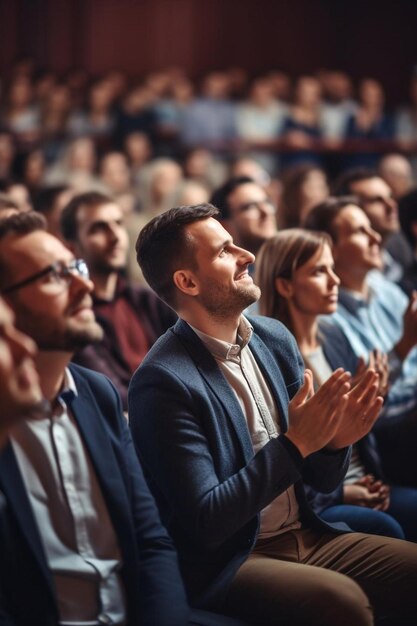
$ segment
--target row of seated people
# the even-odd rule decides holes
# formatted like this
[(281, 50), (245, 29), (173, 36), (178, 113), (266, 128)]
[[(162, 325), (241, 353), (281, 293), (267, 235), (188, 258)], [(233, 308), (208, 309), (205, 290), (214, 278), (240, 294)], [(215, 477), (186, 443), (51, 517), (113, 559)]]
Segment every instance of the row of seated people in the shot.
[[(34, 65), (11, 67), (0, 102), (1, 127), (13, 134), (21, 147), (41, 147), (49, 165), (58, 158), (67, 141), (72, 138), (90, 137), (110, 149), (120, 148), (129, 134), (136, 131), (143, 132), (159, 154), (166, 154), (180, 146), (205, 146), (216, 150), (239, 141), (251, 146), (272, 174), (277, 158), (265, 151), (277, 137), (285, 137), (287, 146), (303, 154), (284, 156), (281, 160), (284, 166), (304, 158), (307, 152), (319, 159), (315, 145), (322, 140), (321, 148), (345, 138), (384, 141), (396, 139), (405, 149), (416, 142), (415, 108), (417, 99), (416, 78), (412, 76), (410, 88), (410, 102), (392, 114), (386, 110), (386, 95), (383, 85), (374, 78), (366, 78), (360, 81), (355, 91), (351, 77), (340, 71), (321, 71), (316, 75), (302, 76), (293, 81), (283, 72), (270, 71), (250, 79), (243, 69), (234, 72), (213, 71), (206, 74), (198, 87), (182, 70), (168, 69), (146, 76), (138, 83), (131, 83), (126, 75), (114, 71), (94, 78), (82, 71), (61, 77), (53, 72), (37, 73)], [(375, 153), (351, 155), (350, 165), (375, 165)]]
[[(249, 179), (238, 179), (219, 190), (213, 201), (221, 210), (226, 231), (219, 223), (217, 210), (208, 205), (171, 210), (150, 222), (138, 237), (137, 256), (145, 276), (157, 295), (178, 313), (179, 320), (148, 353), (130, 384), (128, 408), (133, 438), (163, 521), (174, 540), (191, 605), (215, 609), (256, 624), (317, 623), (373, 623), (369, 600), (377, 618), (411, 624), (415, 610), (412, 591), (417, 577), (417, 554), (412, 543), (346, 533), (345, 520), (352, 529), (415, 541), (416, 483), (412, 450), (415, 437), (415, 392), (412, 388), (416, 314), (403, 292), (375, 270), (382, 270), (381, 237), (372, 227), (359, 196), (326, 201), (306, 216), (306, 226), (320, 235), (292, 229), (276, 234), (276, 213), (263, 188)], [(126, 352), (124, 365), (140, 361), (153, 341), (132, 317), (137, 302), (128, 297), (118, 275), (125, 262), (127, 237), (115, 202), (95, 193), (73, 198), (62, 213), (62, 232), (70, 248), (46, 232), (43, 220), (35, 213), (5, 217), (1, 231), (3, 275), (2, 292), (15, 311), (17, 325), (35, 339), (40, 352), (36, 358), (43, 394), (51, 404), (48, 416), (15, 429), (3, 455), (1, 486), (22, 529), (31, 507), (21, 510), (22, 480), (14, 495), (16, 461), (34, 513), (19, 551), (29, 558), (21, 546), (38, 526), (55, 583), (61, 624), (80, 622), (89, 613), (91, 623), (133, 623), (138, 610), (125, 574), (136, 570), (127, 544), (118, 537), (123, 556), (123, 583), (130, 603), (122, 603), (114, 572), (121, 563), (113, 538), (123, 526), (119, 516), (126, 502), (113, 497), (118, 477), (126, 472), (117, 443), (129, 444), (126, 426), (115, 415), (115, 394), (104, 380), (73, 365), (65, 369), (73, 352), (102, 349), (107, 340)], [(22, 609), (6, 575), (0, 591), (19, 624), (27, 624), (27, 605), (39, 615), (51, 610), (42, 591)], [(81, 585), (79, 578), (87, 553), (115, 558), (99, 583)], [(80, 491), (84, 489), (100, 513), (101, 536), (93, 522), (85, 527), (90, 545), (78, 533), (84, 519), (72, 489)], [(241, 312), (254, 306), (260, 294), (247, 269), (255, 262), (253, 253), (239, 246), (247, 243), (260, 252), (255, 271), (262, 289), (258, 312), (283, 321), (292, 331), (299, 345), (282, 325), (260, 315), (247, 320)], [(168, 576), (161, 581), (159, 615), (148, 623), (186, 623), (185, 613), (164, 622), (170, 599), (164, 596), (164, 581), (173, 593), (173, 580)], [(358, 323), (374, 322), (353, 340), (354, 332), (341, 334), (348, 315), (373, 306), (371, 314), (358, 315)], [(59, 572), (56, 550), (83, 557), (72, 571)], [(172, 312), (146, 293), (149, 321)], [(392, 214), (394, 203), (381, 189), (373, 201)], [(96, 297), (96, 283), (100, 321), (98, 325), (91, 312), (91, 293)], [(94, 411), (104, 414), (92, 426), (83, 423), (82, 407), (92, 421)], [(137, 541), (146, 522), (137, 502)], [(317, 316), (335, 312), (341, 282), (339, 313), (318, 324)], [(70, 513), (75, 535), (62, 537)], [(183, 596), (171, 562), (171, 573), (176, 582), (179, 612)], [(156, 573), (156, 563), (149, 554), (147, 578)], [(129, 451), (128, 474), (138, 475)], [(370, 345), (379, 331), (387, 344)], [(73, 473), (76, 454), (82, 455), (81, 469)], [(348, 445), (357, 443), (349, 466)], [(368, 353), (376, 348), (389, 353), (389, 361), (379, 352)], [(105, 419), (107, 438), (97, 425)], [(354, 299), (352, 312), (342, 297)], [(75, 603), (75, 594), (82, 594), (85, 603)], [(382, 592), (389, 583), (393, 598)], [(119, 383), (112, 366), (106, 371)], [(316, 492), (333, 492), (326, 500)], [(99, 587), (100, 602), (91, 602)], [(308, 504), (300, 480), (307, 485)], [(308, 367), (303, 377), (302, 355)], [(113, 471), (116, 483), (108, 483)]]

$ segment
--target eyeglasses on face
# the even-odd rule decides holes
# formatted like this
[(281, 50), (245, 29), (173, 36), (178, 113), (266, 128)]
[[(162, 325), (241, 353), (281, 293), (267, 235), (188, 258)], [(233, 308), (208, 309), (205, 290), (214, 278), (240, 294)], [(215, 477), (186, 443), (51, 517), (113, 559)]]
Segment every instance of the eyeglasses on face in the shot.
[(2, 294), (9, 294), (30, 284), (40, 279), (45, 278), (48, 284), (63, 288), (69, 286), (75, 276), (81, 277), (85, 280), (89, 280), (89, 271), (86, 262), (81, 259), (76, 259), (66, 264), (63, 262), (59, 261), (52, 264), (40, 271), (19, 282), (12, 285), (2, 290)]

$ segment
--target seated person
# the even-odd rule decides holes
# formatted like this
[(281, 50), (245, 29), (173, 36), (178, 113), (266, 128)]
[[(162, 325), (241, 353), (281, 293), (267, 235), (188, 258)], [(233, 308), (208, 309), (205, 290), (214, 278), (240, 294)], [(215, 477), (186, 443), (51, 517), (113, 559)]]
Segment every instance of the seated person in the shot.
[(413, 261), (405, 270), (402, 278), (399, 284), (404, 291), (411, 297), (413, 291), (417, 290), (417, 192), (415, 189), (403, 197), (399, 202), (399, 216), (402, 231), (410, 246), (413, 253)]
[(129, 391), (129, 411), (133, 437), (161, 511), (175, 541), (190, 601), (194, 605), (215, 607), (256, 624), (373, 625), (372, 605), (376, 618), (389, 618), (393, 624), (412, 622), (416, 613), (417, 545), (396, 539), (350, 532), (317, 519), (307, 504), (302, 487), (302, 479), (320, 491), (332, 491), (344, 477), (349, 461), (349, 445), (364, 437), (376, 420), (384, 399), (377, 395), (377, 374), (371, 371), (350, 391), (350, 375), (338, 368), (314, 395), (311, 371), (303, 372), (303, 363), (293, 337), (280, 322), (259, 316), (247, 320), (241, 312), (260, 295), (247, 270), (255, 256), (234, 244), (230, 235), (216, 219), (218, 210), (209, 205), (175, 208), (153, 219), (138, 235), (137, 257), (149, 285), (177, 311), (180, 319), (152, 348), (133, 377)]
[[(319, 330), (318, 321), (319, 315), (334, 313), (337, 309), (339, 279), (335, 273), (329, 235), (298, 229), (288, 229), (266, 242), (258, 255), (256, 280), (261, 289), (260, 308), (261, 314), (276, 318), (283, 322), (294, 335), (306, 366), (312, 370), (317, 387), (326, 380), (337, 367), (342, 367), (356, 373), (353, 383), (358, 383), (366, 371), (364, 363), (357, 364), (357, 360), (340, 328), (331, 326), (325, 339)], [(417, 489), (385, 484), (377, 442), (370, 432), (353, 447), (352, 458), (343, 484), (330, 494), (319, 494), (310, 488), (306, 489), (314, 511), (327, 521), (345, 521), (353, 530), (403, 538), (402, 525), (408, 540), (417, 541)], [(370, 364), (380, 373), (379, 390), (382, 395), (386, 394), (388, 374), (385, 359), (379, 354), (371, 353)]]
[(0, 395), (1, 399), (0, 414), (0, 450), (7, 440), (8, 434), (13, 425), (26, 414), (41, 408), (42, 393), (39, 384), (39, 379), (34, 364), (33, 359), (36, 353), (36, 346), (30, 338), (17, 330), (14, 324), (14, 314), (8, 305), (0, 297)]
[(127, 282), (122, 275), (126, 265), (128, 239), (121, 208), (109, 197), (96, 191), (75, 196), (63, 210), (61, 222), (63, 236), (76, 255), (81, 257), (86, 261), (94, 287), (92, 294), (94, 311), (98, 322), (104, 330), (102, 341), (94, 345), (89, 345), (77, 352), (74, 359), (76, 363), (106, 374), (116, 386), (122, 398), (123, 408), (127, 410), (127, 391), (131, 376), (157, 338), (175, 322), (176, 316), (150, 289), (133, 285)]
[[(394, 482), (406, 485), (417, 486), (417, 467), (415, 461), (414, 443), (417, 430), (417, 314), (414, 297), (409, 301), (402, 290), (376, 270), (382, 270), (381, 237), (371, 226), (367, 216), (352, 197), (331, 198), (314, 208), (306, 218), (305, 228), (327, 232), (332, 238), (335, 270), (340, 280), (339, 301), (337, 311), (327, 320), (341, 328), (355, 354), (366, 359), (371, 350), (378, 349), (388, 354), (391, 386), (381, 415), (374, 430), (379, 442), (385, 473)], [(324, 338), (328, 333), (329, 323), (321, 328)]]

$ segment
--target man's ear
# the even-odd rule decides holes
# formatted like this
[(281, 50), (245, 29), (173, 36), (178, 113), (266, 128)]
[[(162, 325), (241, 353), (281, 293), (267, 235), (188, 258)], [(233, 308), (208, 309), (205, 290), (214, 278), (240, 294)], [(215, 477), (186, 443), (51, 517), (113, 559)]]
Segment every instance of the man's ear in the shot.
[(293, 286), (290, 280), (281, 277), (277, 277), (274, 282), (275, 288), (279, 295), (288, 300), (293, 296), (294, 292)]
[(194, 296), (198, 295), (200, 293), (200, 289), (194, 277), (192, 272), (188, 270), (177, 270), (173, 275), (173, 280), (176, 287), (183, 293), (187, 295)]

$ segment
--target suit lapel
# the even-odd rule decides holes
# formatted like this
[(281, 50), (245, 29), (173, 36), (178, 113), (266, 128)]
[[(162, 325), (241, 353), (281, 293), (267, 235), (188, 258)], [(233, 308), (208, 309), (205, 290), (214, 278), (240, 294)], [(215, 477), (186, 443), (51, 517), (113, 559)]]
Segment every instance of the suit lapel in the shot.
[(249, 346), (270, 388), (275, 400), (280, 418), (280, 428), (283, 433), (288, 429), (288, 406), (289, 398), (285, 382), (279, 367), (271, 352), (260, 338), (254, 332), (249, 345)]
[(40, 535), (20, 472), (14, 452), (11, 444), (8, 443), (0, 456), (0, 484), (10, 507), (22, 533), (26, 540), (37, 562), (51, 592), (53, 597), (55, 597), (54, 586), (51, 574), (46, 559)]
[(187, 323), (180, 319), (176, 324), (174, 328), (174, 332), (180, 339), (195, 363), (201, 375), (224, 408), (228, 416), (235, 431), (242, 448), (246, 462), (252, 458), (254, 453), (252, 444), (245, 417), (242, 411), (239, 403), (229, 384), (225, 378), (213, 357), (196, 334)]
[[(132, 546), (135, 542), (130, 514), (130, 506), (127, 496), (126, 489), (114, 451), (111, 445), (109, 435), (106, 431), (102, 413), (87, 382), (71, 367), (77, 389), (78, 395), (72, 400), (71, 409), (78, 425), (81, 435), (93, 464), (102, 490), (122, 553), (124, 563), (130, 562), (132, 556)], [(109, 410), (115, 410), (110, 405)]]

